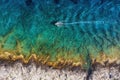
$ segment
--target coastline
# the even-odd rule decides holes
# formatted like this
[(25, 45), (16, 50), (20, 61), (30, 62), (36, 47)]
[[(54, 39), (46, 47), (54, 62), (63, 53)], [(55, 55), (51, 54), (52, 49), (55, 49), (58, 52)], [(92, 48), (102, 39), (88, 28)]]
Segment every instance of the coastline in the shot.
[[(84, 70), (78, 67), (70, 68), (72, 69), (68, 68), (60, 69), (55, 69), (55, 68), (43, 65), (42, 64), (38, 65), (35, 63), (31, 61), (30, 63), (26, 64), (25, 64), (20, 61), (11, 62), (7, 61), (0, 61), (0, 80), (86, 80), (87, 74), (88, 73)], [(120, 65), (116, 65), (114, 64), (108, 67), (109, 66), (103, 66), (98, 64), (98, 65), (93, 66), (95, 67), (92, 73), (89, 78), (89, 80), (119, 80), (120, 78)]]

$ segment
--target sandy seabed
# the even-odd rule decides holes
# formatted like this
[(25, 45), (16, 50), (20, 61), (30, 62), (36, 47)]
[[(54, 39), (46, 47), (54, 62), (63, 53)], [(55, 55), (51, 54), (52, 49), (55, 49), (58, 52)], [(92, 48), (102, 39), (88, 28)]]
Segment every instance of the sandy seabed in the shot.
[[(20, 62), (15, 62), (11, 63), (5, 62), (0, 61), (0, 80), (86, 80), (87, 74), (87, 72), (83, 70), (75, 68), (73, 70), (65, 69), (53, 69), (53, 68), (41, 65), (37, 66), (35, 63), (31, 63), (26, 65), (27, 64), (23, 64)], [(95, 70), (94, 70), (89, 78), (89, 80), (120, 80), (120, 66), (118, 65), (119, 66), (109, 67), (100, 67), (100, 66), (95, 68)]]

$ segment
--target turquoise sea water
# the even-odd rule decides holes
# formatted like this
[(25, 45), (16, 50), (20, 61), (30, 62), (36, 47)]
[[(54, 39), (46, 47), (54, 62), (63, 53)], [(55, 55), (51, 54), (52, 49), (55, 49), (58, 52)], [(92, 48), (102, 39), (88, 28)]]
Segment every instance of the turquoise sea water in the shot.
[[(100, 52), (105, 52), (105, 54), (109, 54), (110, 51), (108, 49), (113, 46), (120, 48), (120, 1), (118, 0), (0, 0), (0, 43), (1, 49), (6, 50), (18, 50), (19, 54), (23, 54), (28, 56), (35, 52), (37, 55), (44, 54), (49, 54), (53, 57), (54, 57), (60, 53), (58, 52), (63, 52), (63, 54), (68, 53), (66, 52), (71, 52), (75, 55), (79, 54), (87, 56), (89, 52), (89, 54), (97, 55)], [(62, 22), (63, 23), (60, 27), (54, 24), (58, 22)], [(19, 44), (19, 49), (18, 47)]]

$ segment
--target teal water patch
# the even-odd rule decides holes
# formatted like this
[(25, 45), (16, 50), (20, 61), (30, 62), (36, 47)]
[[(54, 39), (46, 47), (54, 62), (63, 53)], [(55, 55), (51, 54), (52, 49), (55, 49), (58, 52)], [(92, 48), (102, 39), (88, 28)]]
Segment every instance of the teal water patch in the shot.
[[(120, 43), (120, 13), (120, 4), (119, 0), (114, 1), (114, 0), (109, 1), (95, 0), (90, 1), (76, 0), (64, 0), (60, 1), (52, 0), (19, 0), (1, 0), (0, 3), (0, 37), (2, 37), (2, 39), (0, 42), (1, 46), (3, 46), (3, 49), (13, 50), (16, 49), (18, 44), (20, 44), (21, 52), (21, 53), (29, 55), (33, 52), (39, 55), (40, 54), (45, 54), (56, 55), (61, 51), (63, 52), (74, 51), (74, 54), (80, 54), (84, 55), (85, 49), (87, 49), (95, 54), (99, 53), (99, 52), (107, 50), (109, 47), (114, 46), (120, 47), (119, 45)], [(56, 26), (55, 23), (60, 21), (65, 23), (67, 24), (65, 25), (61, 25), (61, 27)], [(101, 21), (104, 23), (99, 23), (96, 21)], [(89, 21), (86, 24), (85, 21)], [(93, 50), (95, 46), (96, 50)], [(71, 23), (70, 25), (68, 24), (67, 23)], [(77, 24), (74, 22), (78, 22)]]

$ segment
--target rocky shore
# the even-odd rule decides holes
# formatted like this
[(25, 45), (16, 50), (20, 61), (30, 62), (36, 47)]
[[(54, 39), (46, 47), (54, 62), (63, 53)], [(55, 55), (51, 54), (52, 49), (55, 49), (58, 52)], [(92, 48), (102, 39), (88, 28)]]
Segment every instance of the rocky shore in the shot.
[[(22, 63), (18, 61), (19, 62), (10, 62), (0, 61), (0, 80), (84, 80), (88, 79), (86, 78), (88, 73), (86, 71), (79, 69), (81, 68), (67, 69), (53, 69), (52, 67), (48, 67), (43, 65), (39, 65), (39, 66), (34, 63), (26, 64), (22, 64)], [(94, 69), (88, 80), (120, 80), (120, 66), (118, 65), (119, 66), (107, 67), (103, 67), (99, 66), (95, 67), (95, 71)]]

